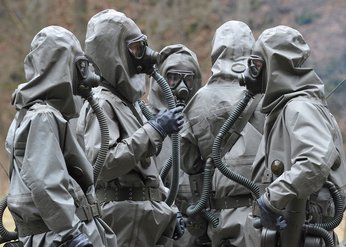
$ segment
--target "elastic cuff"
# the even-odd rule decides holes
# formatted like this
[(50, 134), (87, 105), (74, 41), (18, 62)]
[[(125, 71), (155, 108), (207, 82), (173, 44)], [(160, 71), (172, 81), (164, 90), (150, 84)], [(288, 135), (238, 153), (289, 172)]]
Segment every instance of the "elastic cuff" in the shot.
[(149, 121), (148, 124), (150, 124), (160, 135), (162, 139), (166, 139), (165, 138), (167, 135), (165, 131), (163, 129), (159, 128), (153, 124)]
[(147, 134), (149, 138), (151, 143), (156, 146), (162, 143), (163, 139), (164, 140), (161, 135), (151, 124), (147, 123), (143, 125), (143, 128)]

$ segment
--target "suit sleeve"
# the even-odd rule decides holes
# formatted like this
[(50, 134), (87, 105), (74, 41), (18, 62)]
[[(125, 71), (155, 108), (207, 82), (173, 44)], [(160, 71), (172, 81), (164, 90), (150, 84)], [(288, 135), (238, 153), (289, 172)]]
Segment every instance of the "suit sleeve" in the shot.
[(180, 133), (181, 135), (181, 167), (183, 171), (190, 175), (196, 174), (204, 171), (204, 166), (199, 149), (198, 145), (189, 122), (187, 122), (184, 126)]
[[(162, 142), (162, 139), (155, 129), (149, 124), (145, 124), (132, 134), (130, 137), (122, 138), (121, 133), (121, 128), (118, 123), (117, 118), (111, 105), (105, 100), (100, 100), (99, 103), (103, 110), (104, 111), (109, 131), (110, 142), (109, 143), (110, 147), (107, 155), (106, 160), (101, 172), (102, 179), (109, 180), (119, 177), (127, 173), (136, 167), (143, 158), (149, 157), (155, 154), (158, 144)], [(101, 136), (98, 121), (93, 111), (82, 112), (86, 110), (84, 105), (81, 113), (86, 117), (80, 117), (79, 125), (84, 126), (82, 131), (78, 131), (84, 133), (84, 142), (87, 155), (89, 159), (93, 164), (96, 162), (97, 154), (101, 145)]]
[(30, 128), (28, 133), (25, 152), (23, 160), (23, 167), (21, 173), (24, 182), (30, 190), (32, 198), (41, 216), (45, 223), (52, 231), (57, 232), (73, 228), (78, 223), (78, 218), (74, 217), (75, 209), (74, 201), (69, 191), (70, 179), (66, 166), (63, 153), (60, 144), (65, 140), (60, 140), (61, 134), (57, 123), (59, 120), (55, 117), (53, 113), (46, 112), (37, 114), (32, 120)]
[(310, 194), (319, 190), (328, 178), (331, 168), (335, 161), (338, 155), (337, 149), (334, 144), (332, 129), (323, 113), (323, 109), (310, 103), (299, 101), (288, 105), (285, 110), (284, 114), (286, 126), (289, 137), (289, 142), (283, 140), (284, 143), (290, 143), (291, 161), (291, 169), (286, 171), (273, 182), (268, 188), (271, 203), (275, 208), (283, 209), (291, 199), (295, 197), (300, 199), (307, 198)]

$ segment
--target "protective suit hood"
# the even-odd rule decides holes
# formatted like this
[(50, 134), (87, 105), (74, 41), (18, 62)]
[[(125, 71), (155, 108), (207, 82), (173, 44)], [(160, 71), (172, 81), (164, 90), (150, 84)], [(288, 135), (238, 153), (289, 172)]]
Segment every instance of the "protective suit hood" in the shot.
[(103, 77), (108, 84), (114, 88), (123, 96), (132, 103), (139, 99), (143, 96), (145, 88), (145, 74), (137, 74), (136, 70), (128, 50), (129, 43), (142, 40), (146, 42), (146, 36), (142, 34), (139, 28), (132, 19), (128, 18), (125, 14), (111, 9), (107, 9), (100, 12), (92, 17), (88, 23), (85, 44), (85, 53), (98, 65)]
[[(221, 25), (215, 32), (213, 39), (213, 43), (211, 56), (212, 60), (212, 75), (209, 79), (208, 83), (199, 90), (192, 98), (184, 110), (184, 115), (189, 123), (190, 127), (186, 124), (187, 130), (184, 134), (184, 129), (180, 132), (183, 138), (190, 138), (182, 135), (189, 135), (190, 129), (193, 134), (194, 138), (198, 140), (198, 148), (205, 161), (208, 155), (212, 152), (213, 141), (217, 135), (220, 129), (236, 105), (244, 96), (244, 92), (245, 88), (239, 85), (238, 78), (238, 74), (247, 68), (247, 59), (250, 55), (255, 41), (251, 30), (245, 23), (237, 21), (228, 21)], [(194, 164), (193, 160), (185, 160), (184, 162)], [(239, 73), (230, 70), (235, 68), (239, 69)], [(195, 139), (191, 143), (197, 142)], [(192, 171), (193, 174), (198, 171)]]
[(263, 82), (266, 88), (261, 111), (264, 113), (270, 113), (274, 108), (279, 109), (292, 98), (302, 95), (322, 100), (325, 104), (324, 87), (323, 83), (313, 69), (310, 54), (310, 49), (300, 33), (296, 30), (283, 25), (265, 30), (256, 41), (253, 53), (259, 56), (265, 60), (265, 65), (263, 77)]
[(80, 44), (76, 37), (70, 31), (58, 26), (50, 26), (41, 30), (33, 39), (31, 45), (30, 52), (26, 57), (24, 61), (24, 69), (27, 82), (20, 84), (13, 94), (12, 99), (12, 104), (19, 110), (32, 105), (37, 102), (43, 101), (60, 111), (67, 119), (78, 116), (77, 108), (73, 94), (73, 80), (74, 60), (76, 56), (83, 54)]
[[(176, 44), (167, 46), (160, 51), (159, 58), (159, 63), (158, 68), (161, 75), (165, 77), (167, 71), (171, 70), (175, 70), (190, 71), (194, 73), (194, 77), (193, 86), (191, 90), (189, 90), (189, 95), (185, 103), (187, 103), (191, 98), (197, 91), (201, 86), (202, 79), (199, 65), (198, 60), (196, 54), (185, 46), (181, 44)], [(168, 106), (164, 98), (164, 95), (161, 88), (155, 80), (151, 78), (150, 85), (150, 90), (148, 96), (148, 100), (152, 108), (157, 111), (168, 108)]]
[[(233, 20), (223, 23), (216, 31), (213, 38), (212, 45), (211, 59), (212, 67), (212, 75), (209, 79), (208, 84), (226, 82), (231, 82), (237, 79), (239, 74), (245, 71), (247, 64), (247, 59), (251, 53), (255, 40), (251, 30), (245, 23)], [(238, 81), (234, 82), (238, 84)]]

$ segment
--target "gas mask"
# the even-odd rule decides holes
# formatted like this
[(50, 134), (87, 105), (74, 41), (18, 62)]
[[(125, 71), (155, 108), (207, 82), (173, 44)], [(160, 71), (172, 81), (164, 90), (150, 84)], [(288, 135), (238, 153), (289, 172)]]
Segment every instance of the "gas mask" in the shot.
[(73, 86), (73, 94), (75, 95), (79, 95), (83, 97), (90, 93), (92, 87), (94, 87), (98, 86), (101, 81), (100, 71), (96, 64), (91, 62), (87, 57), (83, 56), (79, 56), (75, 58), (74, 63)]
[(193, 88), (194, 77), (194, 73), (193, 72), (185, 71), (181, 71), (171, 70), (166, 73), (166, 75), (167, 81), (171, 89), (174, 96), (176, 97), (177, 105), (181, 105), (185, 106), (186, 102), (187, 101), (190, 94), (190, 92)]
[(130, 53), (137, 72), (138, 74), (143, 73), (145, 73), (149, 75), (153, 72), (154, 68), (154, 66), (157, 62), (159, 53), (155, 51), (148, 47), (146, 40), (139, 40), (141, 41), (136, 41), (131, 43), (128, 45), (128, 49)]
[(247, 89), (254, 94), (263, 93), (264, 93), (265, 89), (264, 87), (265, 87), (263, 80), (263, 68), (265, 64), (264, 60), (260, 57), (255, 55), (251, 55), (248, 60), (248, 66), (244, 73), (240, 74), (238, 77), (240, 86), (246, 86)]

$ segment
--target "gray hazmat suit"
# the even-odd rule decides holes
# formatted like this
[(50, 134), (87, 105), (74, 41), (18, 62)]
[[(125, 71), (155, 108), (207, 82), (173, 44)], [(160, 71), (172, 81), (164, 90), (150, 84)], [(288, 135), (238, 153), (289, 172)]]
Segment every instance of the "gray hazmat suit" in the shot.
[[(212, 61), (212, 75), (206, 85), (200, 89), (190, 101), (184, 110), (188, 126), (181, 131), (181, 145), (182, 167), (190, 176), (197, 176), (203, 171), (205, 161), (211, 156), (213, 143), (216, 136), (238, 101), (244, 97), (244, 87), (239, 86), (238, 74), (244, 71), (247, 65), (247, 59), (255, 42), (251, 31), (246, 24), (238, 21), (227, 21), (216, 30), (213, 41), (211, 57)], [(211, 206), (219, 217), (219, 224), (217, 228), (213, 228), (210, 223), (208, 234), (214, 246), (220, 246), (228, 240), (229, 246), (245, 246), (243, 228), (247, 215), (251, 210), (251, 195), (249, 190), (224, 176), (219, 170), (215, 169), (212, 182), (213, 200), (218, 202)], [(238, 139), (230, 150), (225, 150), (223, 161), (229, 169), (250, 179), (251, 165), (255, 157), (262, 134), (264, 115), (259, 112), (259, 108), (256, 104), (249, 121), (242, 130)], [(243, 201), (238, 205), (231, 205), (227, 208), (219, 205), (226, 204), (225, 200), (234, 201), (239, 200)], [(243, 115), (249, 110), (246, 108)]]
[[(143, 95), (145, 84), (145, 74), (137, 74), (129, 53), (128, 46), (132, 40), (146, 40), (137, 25), (129, 18), (122, 13), (109, 9), (100, 12), (91, 18), (88, 24), (85, 45), (85, 52), (98, 65), (104, 80), (104, 84), (94, 90), (94, 95), (105, 113), (110, 135), (109, 151), (106, 158), (106, 163), (100, 173), (97, 188), (98, 199), (103, 202), (102, 207), (103, 218), (115, 232), (120, 246), (170, 246), (173, 241), (172, 237), (175, 225), (176, 214), (162, 199), (162, 194), (168, 191), (163, 185), (153, 157), (156, 153), (158, 145), (163, 141), (161, 136), (150, 124), (146, 123), (139, 106), (138, 101)], [(79, 139), (85, 146), (85, 150), (90, 161), (95, 163), (97, 153), (100, 148), (101, 136), (96, 117), (87, 102), (82, 108), (77, 128)]]
[(34, 38), (31, 44), (31, 50), (25, 59), (24, 65), (27, 82), (19, 85), (13, 95), (13, 104), (18, 112), (9, 130), (6, 142), (6, 146), (13, 159), (13, 166), (10, 187), (8, 197), (8, 207), (14, 219), (18, 232), (19, 238), (27, 247), (56, 246), (76, 235), (82, 233), (86, 234), (95, 246), (117, 246), (116, 237), (109, 227), (100, 218), (89, 216), (83, 213), (83, 207), (88, 210), (97, 209), (96, 198), (93, 182), (93, 172), (92, 167), (78, 143), (69, 126), (68, 119), (78, 116), (73, 94), (73, 73), (75, 56), (84, 55), (78, 40), (72, 33), (61, 27), (55, 26), (50, 26), (41, 30)]
[[(332, 199), (327, 189), (322, 187), (327, 180), (333, 182), (339, 190), (345, 206), (346, 172), (342, 138), (336, 121), (328, 109), (324, 94), (324, 85), (312, 67), (312, 60), (310, 56), (310, 49), (298, 31), (286, 26), (278, 26), (266, 30), (262, 33), (256, 42), (253, 53), (265, 60), (265, 66), (262, 73), (265, 92), (261, 111), (267, 115), (262, 143), (253, 166), (253, 179), (258, 183), (266, 187), (265, 194), (268, 199), (270, 207), (286, 216), (289, 230), (292, 223), (298, 219), (296, 217), (288, 218), (288, 210), (308, 198), (308, 210), (315, 209), (311, 211), (312, 222), (325, 222), (333, 216), (334, 210)], [(294, 242), (295, 236), (302, 236), (301, 227), (296, 225), (296, 232), (287, 230), (280, 232), (281, 238), (286, 241), (285, 246), (299, 246)], [(284, 171), (281, 175), (270, 169), (280, 162)], [(248, 246), (258, 246), (260, 241), (254, 237)], [(256, 232), (249, 228), (249, 232)], [(287, 245), (287, 239), (291, 242)], [(303, 209), (306, 207), (304, 202)]]
[[(196, 54), (185, 46), (180, 44), (166, 46), (160, 52), (160, 62), (158, 66), (159, 72), (161, 75), (167, 79), (167, 71), (185, 71), (194, 73), (194, 78), (192, 87), (188, 86), (182, 81), (172, 89), (172, 93), (176, 98), (178, 102), (179, 100), (181, 90), (188, 90), (188, 95), (182, 102), (186, 104), (201, 86), (201, 73)], [(150, 82), (150, 89), (148, 97), (148, 108), (155, 114), (162, 110), (167, 109), (168, 107), (161, 88), (157, 82), (153, 78)], [(187, 174), (180, 170), (179, 188), (175, 203), (184, 216), (186, 208), (191, 201), (191, 191)], [(172, 154), (172, 144), (170, 139), (166, 138), (163, 143), (161, 151), (157, 156), (157, 166), (160, 171)], [(174, 246), (194, 246), (192, 236), (186, 231), (181, 239), (174, 242)], [(169, 180), (169, 175), (166, 180)]]

